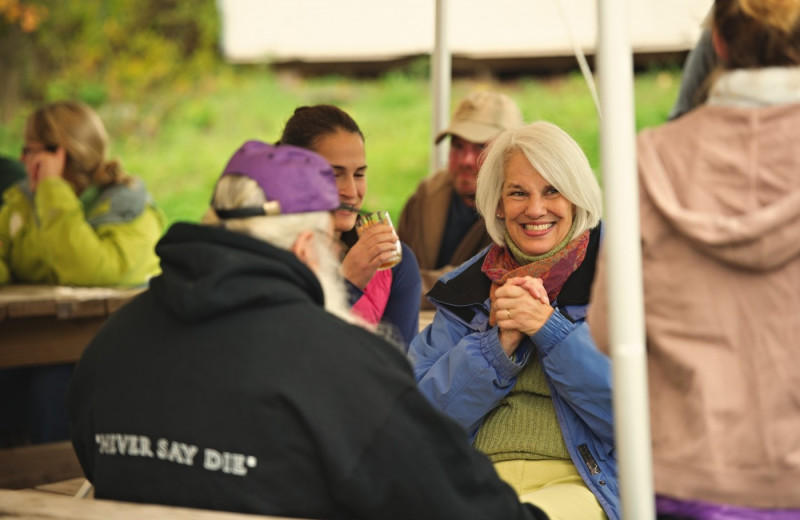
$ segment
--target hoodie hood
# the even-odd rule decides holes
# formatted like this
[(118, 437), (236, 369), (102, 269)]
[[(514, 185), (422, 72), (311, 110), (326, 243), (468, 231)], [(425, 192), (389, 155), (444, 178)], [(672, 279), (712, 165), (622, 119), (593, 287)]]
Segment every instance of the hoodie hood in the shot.
[(800, 156), (797, 152), (796, 136), (800, 134), (800, 104), (749, 108), (734, 106), (704, 106), (673, 122), (641, 133), (638, 139), (638, 157), (642, 197), (648, 197), (670, 226), (706, 255), (734, 267), (760, 271), (776, 269), (800, 254)]
[(297, 302), (324, 304), (322, 288), (313, 272), (290, 252), (245, 235), (220, 228), (183, 223), (179, 223), (172, 226), (156, 246), (156, 251), (161, 260), (162, 274), (152, 279), (150, 283), (152, 294), (178, 316), (187, 321), (196, 321), (245, 307), (280, 305)]

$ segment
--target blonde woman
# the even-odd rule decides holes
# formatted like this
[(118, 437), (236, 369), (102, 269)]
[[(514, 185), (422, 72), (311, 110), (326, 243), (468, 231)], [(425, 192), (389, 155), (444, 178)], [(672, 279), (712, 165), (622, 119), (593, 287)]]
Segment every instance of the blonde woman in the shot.
[(157, 209), (141, 181), (124, 173), (119, 162), (108, 159), (108, 135), (98, 115), (88, 106), (79, 102), (63, 101), (43, 106), (34, 112), (26, 122), (21, 160), (27, 172), (27, 178), (4, 193), (5, 203), (0, 214), (0, 283), (40, 283), (85, 286), (133, 286), (143, 284), (159, 270), (154, 247), (164, 228), (165, 220), (161, 211)]
[[(78, 102), (62, 101), (42, 106), (27, 118), (21, 160), (28, 176), (3, 192), (4, 203), (0, 211), (0, 284), (17, 283), (86, 286), (135, 286), (144, 284), (160, 270), (154, 247), (162, 232), (165, 222), (163, 215), (155, 206), (141, 181), (125, 174), (117, 161), (108, 159), (108, 136), (100, 118), (90, 107)], [(65, 439), (68, 435), (64, 397), (65, 388), (73, 365), (0, 370), (0, 443), (43, 442)]]

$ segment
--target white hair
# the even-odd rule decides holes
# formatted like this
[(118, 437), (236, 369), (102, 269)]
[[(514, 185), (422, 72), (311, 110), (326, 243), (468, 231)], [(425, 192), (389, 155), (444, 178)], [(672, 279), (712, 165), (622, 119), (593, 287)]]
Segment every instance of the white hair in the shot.
[(538, 121), (522, 127), (506, 130), (488, 145), (477, 179), (476, 198), (476, 208), (484, 218), (488, 234), (497, 245), (505, 245), (506, 226), (503, 219), (497, 217), (502, 191), (507, 160), (514, 151), (521, 151), (533, 168), (575, 206), (573, 238), (579, 236), (588, 229), (594, 228), (599, 222), (602, 212), (602, 197), (598, 182), (585, 155), (580, 147), (569, 135), (556, 125), (545, 121)]
[(208, 209), (202, 219), (203, 224), (214, 225), (258, 239), (285, 250), (290, 250), (300, 234), (306, 231), (314, 232), (314, 250), (318, 264), (315, 274), (323, 290), (326, 310), (346, 321), (353, 322), (344, 282), (340, 272), (340, 263), (336, 253), (331, 246), (332, 214), (326, 211), (270, 216), (262, 216), (234, 219), (219, 219), (214, 208), (221, 209), (233, 209), (245, 207), (260, 207), (266, 200), (263, 192), (256, 182), (248, 177), (233, 174), (221, 177), (216, 186), (212, 200), (212, 207)]

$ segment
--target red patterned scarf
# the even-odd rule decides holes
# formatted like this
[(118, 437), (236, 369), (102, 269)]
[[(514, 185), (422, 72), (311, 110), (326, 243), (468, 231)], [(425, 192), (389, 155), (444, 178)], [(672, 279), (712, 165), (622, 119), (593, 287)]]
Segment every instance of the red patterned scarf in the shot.
[[(555, 300), (569, 276), (580, 266), (584, 259), (589, 241), (589, 230), (572, 240), (562, 249), (554, 254), (540, 260), (520, 266), (519, 262), (513, 257), (508, 248), (494, 244), (487, 254), (481, 269), (493, 283), (490, 290), (490, 298), (493, 303), (496, 289), (504, 284), (509, 278), (529, 276), (541, 279), (551, 302)], [(489, 322), (492, 327), (497, 323), (493, 304)], [(511, 240), (507, 235), (506, 240)]]

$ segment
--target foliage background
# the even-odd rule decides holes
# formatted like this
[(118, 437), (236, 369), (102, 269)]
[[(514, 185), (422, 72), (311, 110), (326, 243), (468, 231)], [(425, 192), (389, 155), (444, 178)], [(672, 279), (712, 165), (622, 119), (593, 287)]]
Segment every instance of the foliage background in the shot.
[[(302, 104), (335, 103), (352, 114), (366, 135), (370, 182), (365, 207), (388, 209), (395, 219), (419, 180), (427, 174), (432, 141), (430, 126), (431, 100), (427, 58), (371, 79), (339, 76), (305, 77), (289, 72), (277, 73), (269, 67), (224, 64), (218, 49), (220, 24), (214, 0), (103, 0), (79, 2), (61, 1), (0, 0), (0, 154), (18, 156), (25, 117), (40, 103), (66, 98), (79, 99), (96, 108), (113, 138), (112, 155), (120, 157), (128, 171), (143, 178), (172, 223), (177, 220), (197, 221), (205, 208), (214, 182), (231, 154), (245, 139), (275, 140), (294, 108)], [(495, 89), (506, 93), (518, 102), (527, 120), (545, 119), (560, 125), (581, 144), (599, 177), (598, 122), (592, 101), (582, 77), (577, 72), (558, 76), (520, 76), (503, 82), (489, 77), (462, 77), (453, 82), (452, 103), (474, 90)], [(663, 123), (676, 95), (680, 70), (673, 68), (639, 71), (635, 86), (638, 128)]]

